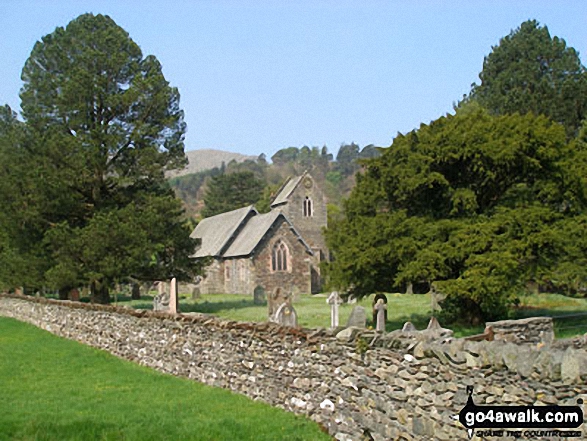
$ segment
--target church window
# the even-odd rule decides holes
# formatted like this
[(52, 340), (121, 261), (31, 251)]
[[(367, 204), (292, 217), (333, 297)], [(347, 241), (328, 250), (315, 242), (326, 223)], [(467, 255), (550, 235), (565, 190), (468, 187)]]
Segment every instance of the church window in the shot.
[(272, 252), (272, 258), (271, 262), (273, 271), (288, 271), (288, 249), (286, 245), (282, 241), (278, 241), (274, 246)]
[(303, 202), (303, 216), (305, 217), (309, 217), (313, 216), (313, 212), (312, 199), (307, 196), (306, 196)]
[(229, 281), (230, 279), (230, 261), (225, 261), (225, 280)]

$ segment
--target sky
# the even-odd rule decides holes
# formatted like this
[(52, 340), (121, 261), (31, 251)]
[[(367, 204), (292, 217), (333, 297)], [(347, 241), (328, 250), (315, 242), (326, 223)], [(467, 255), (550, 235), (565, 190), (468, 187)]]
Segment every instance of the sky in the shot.
[(168, 1), (0, 0), (0, 105), (7, 104), (20, 112), (21, 70), (36, 41), (85, 12), (109, 15), (141, 48), (144, 55), (154, 54), (161, 62), (166, 80), (179, 90), (188, 129), (185, 142), (186, 150), (212, 148), (254, 155), (264, 153), (269, 157), (280, 149), (292, 146), (325, 146), (335, 154), (341, 144), (354, 142), (360, 145), (389, 146), (397, 133), (405, 133), (451, 112), (454, 103), (467, 94), (482, 68), (484, 58), (499, 41), (526, 20), (535, 19), (578, 51), (584, 65), (587, 60), (587, 3), (583, 0), (484, 0), (337, 1), (317, 0)]

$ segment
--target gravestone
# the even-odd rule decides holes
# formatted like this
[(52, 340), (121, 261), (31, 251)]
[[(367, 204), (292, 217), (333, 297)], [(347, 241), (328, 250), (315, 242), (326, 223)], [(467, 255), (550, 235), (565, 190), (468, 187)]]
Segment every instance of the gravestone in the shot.
[(338, 292), (334, 290), (330, 295), (326, 301), (331, 307), (331, 328), (335, 328), (339, 326), (339, 306), (343, 301)]
[(402, 332), (416, 332), (417, 330), (415, 326), (414, 326), (412, 322), (408, 321), (407, 323), (406, 321), (402, 328)]
[(386, 318), (387, 305), (385, 304), (384, 300), (380, 298), (377, 302), (374, 309), (376, 310), (376, 331), (381, 332), (385, 332)]
[(278, 286), (268, 298), (268, 317), (270, 321), (275, 315), (279, 307), (284, 303), (291, 305), (291, 296), (282, 288)]
[(201, 291), (200, 284), (203, 280), (202, 276), (198, 275), (195, 279), (191, 294), (192, 300), (196, 300), (200, 299), (201, 295)]
[[(377, 311), (375, 308), (377, 303), (381, 298), (387, 306), (388, 300), (385, 294), (379, 293), (375, 295), (372, 305), (373, 306), (372, 315), (373, 324), (375, 325), (377, 322)], [(387, 322), (387, 309), (386, 307), (384, 314), (385, 322)]]
[(353, 327), (366, 328), (366, 312), (364, 307), (360, 306), (355, 306), (351, 312), (346, 327)]
[(261, 305), (265, 304), (266, 300), (266, 296), (264, 288), (261, 286), (257, 286), (254, 290), (253, 297), (254, 295), (254, 304), (257, 305)]
[(140, 286), (139, 283), (132, 283), (131, 294), (131, 299), (134, 300), (140, 300), (141, 298)]
[(274, 321), (282, 326), (297, 327), (297, 314), (294, 308), (290, 304), (283, 303), (277, 310), (275, 314)]
[(154, 297), (153, 302), (153, 311), (168, 311), (169, 309), (170, 296), (166, 291), (165, 283), (161, 281), (157, 283), (158, 294)]
[(80, 293), (78, 289), (76, 288), (74, 288), (70, 290), (69, 295), (69, 299), (72, 301), (76, 301), (77, 303), (80, 299)]
[(178, 306), (178, 286), (176, 278), (173, 278), (170, 283), (170, 289), (169, 312), (173, 314), (177, 314), (179, 309)]

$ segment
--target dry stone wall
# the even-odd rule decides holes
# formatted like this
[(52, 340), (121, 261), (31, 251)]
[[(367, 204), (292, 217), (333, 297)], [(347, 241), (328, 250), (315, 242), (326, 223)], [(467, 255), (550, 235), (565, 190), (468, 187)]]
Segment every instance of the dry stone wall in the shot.
[[(189, 378), (212, 386), (223, 387), (296, 413), (304, 414), (322, 425), (336, 440), (466, 440), (466, 431), (451, 416), (457, 414), (466, 402), (466, 386), (474, 385), (476, 404), (576, 404), (577, 397), (587, 401), (587, 387), (583, 378), (573, 382), (521, 376), (518, 372), (494, 366), (456, 367), (456, 363), (444, 361), (433, 350), (414, 353), (417, 344), (405, 349), (392, 349), (374, 344), (365, 353), (355, 341), (339, 342), (329, 331), (284, 328), (271, 323), (253, 324), (231, 322), (203, 315), (179, 316), (120, 308), (11, 296), (0, 296), (0, 315), (27, 322), (58, 335), (109, 351), (115, 355), (170, 374)], [(362, 342), (368, 334), (359, 334)]]

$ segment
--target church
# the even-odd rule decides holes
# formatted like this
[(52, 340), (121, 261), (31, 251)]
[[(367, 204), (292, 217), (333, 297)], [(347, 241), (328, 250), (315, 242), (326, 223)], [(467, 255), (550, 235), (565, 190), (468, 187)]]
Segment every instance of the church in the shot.
[(203, 219), (192, 232), (191, 237), (200, 239), (201, 243), (194, 257), (212, 257), (213, 261), (205, 270), (205, 274), (198, 284), (201, 294), (216, 293), (252, 294), (260, 292), (273, 299), (286, 297), (300, 293), (316, 293), (321, 291), (320, 262), (328, 257), (322, 231), (327, 224), (326, 204), (324, 194), (309, 174), (305, 173), (300, 176), (288, 179), (279, 191), (272, 203), (270, 213), (260, 214), (253, 205)]

